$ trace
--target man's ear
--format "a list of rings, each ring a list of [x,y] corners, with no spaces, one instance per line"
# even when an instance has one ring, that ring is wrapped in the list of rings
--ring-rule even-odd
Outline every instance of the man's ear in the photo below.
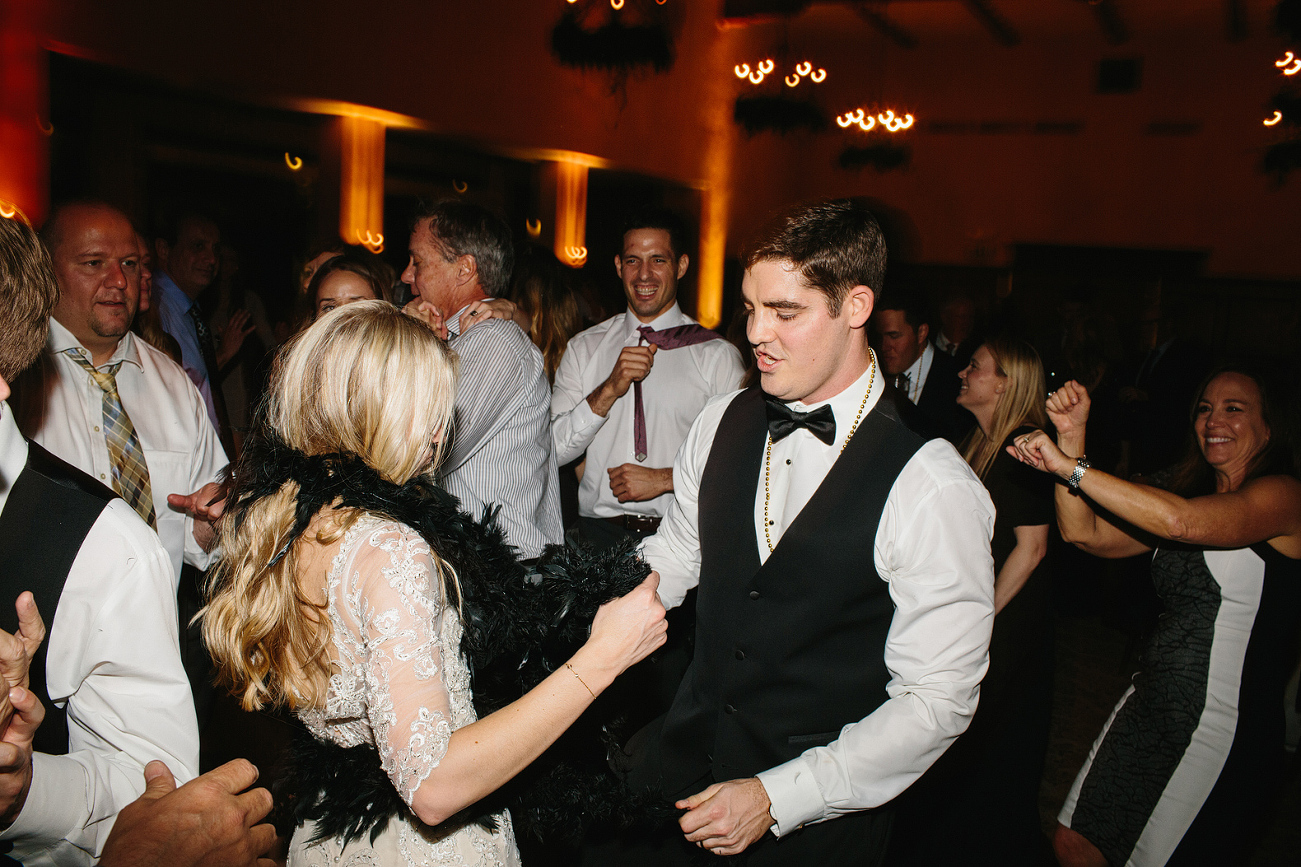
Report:
[[[929,324],[923,323],[917,327],[918,345],[924,347],[925,344],[929,336]]]
[[[851,288],[842,303],[842,314],[848,315],[850,327],[864,327],[867,323],[874,308],[874,292],[868,287],[864,285],[858,285]]]
[[[689,264],[689,258],[687,254],[682,254],[678,259],[676,280],[681,280],[688,270]]]
[[[474,281],[477,277],[477,261],[473,255],[469,254],[463,254],[457,258],[457,283],[463,285]]]
[[[616,270],[616,273],[622,282],[622,254],[616,254],[614,258],[614,262]]]

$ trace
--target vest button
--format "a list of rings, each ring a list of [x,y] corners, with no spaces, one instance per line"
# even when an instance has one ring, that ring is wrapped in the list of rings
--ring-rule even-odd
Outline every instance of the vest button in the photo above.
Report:
[[[737,708],[731,704],[727,704],[724,709],[726,714],[733,714],[737,712]]]
[[[760,598],[760,594],[757,590],[749,592],[749,596],[751,600],[756,600]]]
[[[735,652],[735,658],[738,660],[744,660],[746,657],[745,653],[742,650],[738,649]]]

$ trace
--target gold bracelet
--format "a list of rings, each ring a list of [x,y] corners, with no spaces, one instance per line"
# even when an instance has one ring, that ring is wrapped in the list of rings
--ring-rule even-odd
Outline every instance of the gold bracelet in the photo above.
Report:
[[[596,695],[580,676],[570,663],[566,662],[564,667],[568,668],[589,693],[595,700]]]

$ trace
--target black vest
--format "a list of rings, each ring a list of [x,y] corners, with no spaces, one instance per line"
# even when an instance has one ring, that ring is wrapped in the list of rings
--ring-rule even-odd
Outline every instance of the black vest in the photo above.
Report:
[[[790,525],[766,562],[759,564],[754,516],[756,485],[762,484],[767,428],[763,394],[756,386],[737,396],[723,414],[700,484],[699,533],[702,556],[694,659],[662,727],[661,756],[665,791],[675,791],[710,774],[718,781],[748,777],[836,739],[844,725],[864,718],[886,700],[889,677],[882,654],[894,611],[887,585],[875,570],[873,552],[879,520],[898,474],[925,441],[905,428],[887,402],[880,402],[865,419],[807,505]]]
[[[23,590],[32,590],[49,635],[53,635],[56,610],[70,570],[85,539],[107,504],[117,496],[107,487],[30,441],[27,463],[11,487],[0,520],[0,627],[13,634],[18,629],[14,601]],[[50,702],[46,676],[47,636],[30,667],[30,687],[45,707],[45,718],[34,738],[35,751],[62,756],[68,752],[67,712]]]

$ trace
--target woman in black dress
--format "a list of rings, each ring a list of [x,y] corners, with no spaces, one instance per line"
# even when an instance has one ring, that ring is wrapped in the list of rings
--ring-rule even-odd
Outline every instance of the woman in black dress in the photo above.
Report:
[[[969,729],[899,801],[896,864],[939,865],[963,863],[1036,864],[1048,849],[1040,828],[1037,800],[1051,708],[1052,626],[1049,586],[1035,571],[1047,551],[1048,525],[1053,517],[1051,482],[1005,452],[1015,437],[1047,424],[1044,408],[1045,378],[1038,354],[1027,342],[1001,335],[980,346],[959,376],[962,381],[957,402],[972,413],[978,423],[962,444],[962,454],[988,489],[997,513],[991,548],[995,571],[995,620],[990,649],[990,666],[982,683],[978,709]]]

